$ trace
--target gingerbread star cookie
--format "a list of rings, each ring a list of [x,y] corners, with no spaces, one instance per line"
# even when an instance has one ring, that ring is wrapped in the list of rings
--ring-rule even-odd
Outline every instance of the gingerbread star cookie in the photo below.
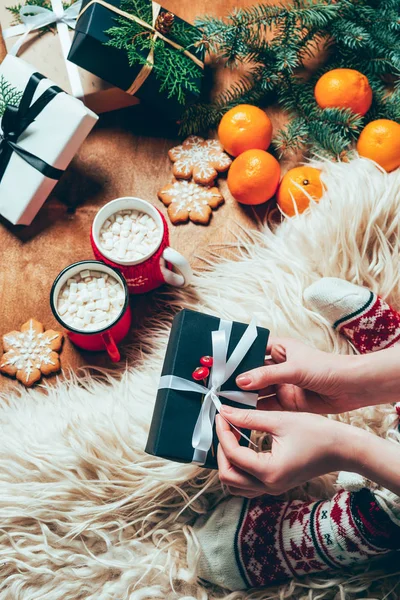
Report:
[[[52,330],[44,331],[44,325],[34,319],[31,319],[23,324],[20,331],[11,331],[3,336],[3,345],[5,353],[0,359],[0,372],[15,377],[28,388],[41,379],[42,375],[48,375],[61,369],[60,359],[58,353],[61,349],[63,338],[62,334]]]
[[[219,172],[223,172],[228,170],[232,162],[231,158],[224,152],[221,144],[216,140],[206,140],[197,136],[189,136],[182,144],[170,149],[168,155],[172,162],[174,162],[173,169],[174,176],[179,179],[189,179],[192,177],[195,182],[203,185],[212,185]]]
[[[170,184],[166,185],[162,190],[158,192],[159,199],[168,207],[168,214],[172,223],[175,224],[187,222],[189,219],[193,222],[205,225],[209,223],[213,210],[225,201],[217,187],[203,186],[197,184],[192,181],[180,180],[175,180]]]

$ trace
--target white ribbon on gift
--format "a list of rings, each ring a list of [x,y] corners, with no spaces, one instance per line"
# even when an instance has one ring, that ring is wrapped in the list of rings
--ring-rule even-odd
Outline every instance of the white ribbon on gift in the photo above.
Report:
[[[66,69],[70,84],[72,95],[79,98],[83,98],[84,93],[77,66],[69,61],[67,57],[71,47],[71,41],[68,28],[75,29],[77,19],[81,8],[82,0],[77,1],[64,10],[61,0],[51,0],[52,10],[43,7],[31,5],[25,5],[21,7],[19,15],[22,23],[3,30],[3,38],[6,39],[17,36],[21,36],[10,49],[9,53],[15,57],[31,32],[40,29],[49,25],[56,25]]]
[[[221,390],[221,386],[228,380],[240,364],[257,337],[257,329],[255,319],[250,323],[227,361],[227,353],[232,327],[232,321],[221,320],[218,331],[212,331],[212,347],[213,365],[209,380],[209,387],[196,382],[172,375],[161,376],[159,389],[172,389],[181,391],[201,393],[205,395],[193,433],[192,444],[194,451],[192,462],[200,465],[204,464],[213,440],[213,429],[216,412],[221,410],[221,403],[219,396],[247,406],[256,407],[259,394],[250,392]],[[252,443],[246,435],[225,419],[243,438]]]

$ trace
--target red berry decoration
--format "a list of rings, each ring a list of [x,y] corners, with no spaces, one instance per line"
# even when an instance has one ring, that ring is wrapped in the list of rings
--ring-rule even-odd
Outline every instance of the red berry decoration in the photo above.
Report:
[[[200,360],[201,365],[210,368],[213,366],[213,358],[214,357],[206,355],[208,356],[203,356]]]
[[[193,379],[197,381],[200,381],[207,378],[208,377],[210,372],[208,368],[203,366],[201,367],[197,367],[193,373],[192,374]]]

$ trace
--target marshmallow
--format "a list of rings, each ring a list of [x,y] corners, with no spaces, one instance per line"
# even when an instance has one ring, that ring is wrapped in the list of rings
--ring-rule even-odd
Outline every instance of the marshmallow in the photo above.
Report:
[[[144,256],[151,255],[155,250],[159,241],[160,233],[159,227],[153,217],[146,213],[126,209],[128,210],[118,211],[105,220],[100,230],[100,234],[99,249],[106,251],[108,256],[117,261],[126,261],[141,260]]]
[[[67,304],[63,304],[59,306],[58,311],[60,315],[64,315],[67,311],[68,310],[68,306]]]
[[[125,300],[125,291],[121,283],[113,276],[99,270],[95,271],[83,270],[72,278],[68,279],[60,291],[57,303],[57,310],[66,325],[78,330],[95,332],[104,329],[118,318]],[[110,219],[110,226],[114,220]]]

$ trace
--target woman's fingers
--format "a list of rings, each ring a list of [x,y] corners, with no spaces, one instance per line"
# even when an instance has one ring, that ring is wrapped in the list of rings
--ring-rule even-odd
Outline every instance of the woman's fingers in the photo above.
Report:
[[[217,453],[219,472],[219,476],[221,483],[230,489],[243,490],[254,492],[258,495],[265,492],[263,484],[256,478],[242,471],[230,463],[227,458],[221,445],[219,444]]]
[[[278,338],[270,337],[267,346],[267,354],[272,357],[272,360],[276,363],[281,363],[286,361],[286,347],[284,339]]]
[[[229,463],[246,472],[258,479],[262,480],[268,465],[270,458],[270,453],[258,453],[251,449],[243,446],[240,446],[228,423],[219,414],[216,419],[218,438],[223,451]],[[260,414],[273,415],[278,413],[264,413],[261,411],[251,411],[236,409],[230,409],[235,416],[231,419],[231,413],[226,413],[226,417],[239,427],[251,429],[259,429],[259,426],[250,425],[252,420],[244,416],[240,418],[235,415],[236,412],[248,413],[252,412]],[[225,414],[225,409],[220,412]],[[269,430],[263,428],[260,430]]]
[[[282,413],[273,411],[268,412],[250,409],[235,408],[227,405],[222,405],[220,413],[228,422],[221,425],[225,431],[232,432],[229,426],[229,422],[230,422],[237,427],[247,429],[260,431],[270,433],[278,433],[284,418],[289,418],[288,414],[284,417]]]
[[[283,362],[280,364],[275,364],[267,366],[262,366],[242,374],[237,377],[236,382],[239,387],[246,390],[259,390],[269,386],[280,384],[289,383],[297,385],[301,379],[296,364],[289,362]]]
[[[266,492],[264,488],[262,491],[249,490],[247,489],[238,488],[231,486],[227,487],[226,485],[226,490],[230,495],[235,496],[247,498],[251,499],[265,494]]]

